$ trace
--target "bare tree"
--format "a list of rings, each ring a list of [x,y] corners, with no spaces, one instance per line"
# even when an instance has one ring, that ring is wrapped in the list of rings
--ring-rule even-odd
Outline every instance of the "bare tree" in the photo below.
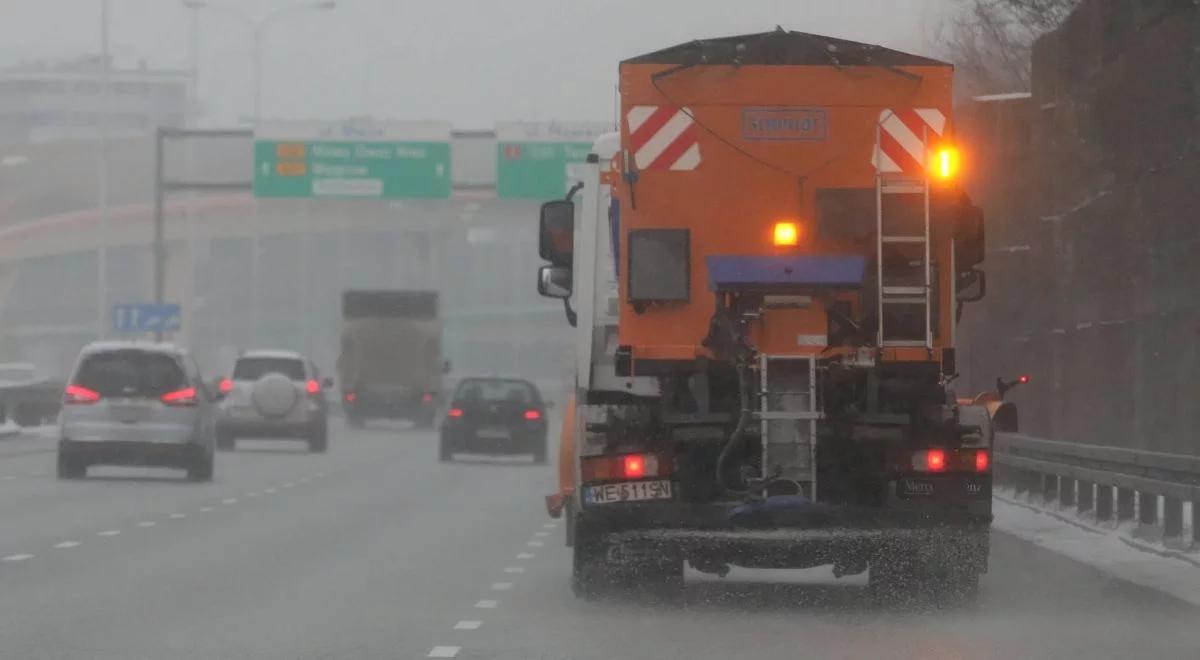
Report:
[[[1034,41],[1041,35],[1058,27],[1082,0],[959,0],[955,12],[937,28],[934,39],[945,56],[957,66],[964,91],[973,94],[997,93],[1029,90],[1031,69],[1030,54]]]

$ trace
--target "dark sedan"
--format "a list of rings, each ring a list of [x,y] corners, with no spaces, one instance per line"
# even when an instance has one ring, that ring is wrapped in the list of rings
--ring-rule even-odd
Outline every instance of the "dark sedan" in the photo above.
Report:
[[[536,463],[545,463],[547,456],[547,406],[536,386],[527,380],[511,378],[475,377],[461,380],[451,398],[441,429],[439,460],[450,461],[455,453],[506,454],[532,454]]]

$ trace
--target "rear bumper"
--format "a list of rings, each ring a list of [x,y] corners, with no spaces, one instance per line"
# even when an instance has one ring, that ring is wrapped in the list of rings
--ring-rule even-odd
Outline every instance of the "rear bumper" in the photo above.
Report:
[[[546,431],[538,431],[512,430],[506,438],[479,437],[473,429],[451,429],[443,428],[441,435],[441,440],[452,448],[461,451],[485,454],[522,453],[538,452],[545,447],[547,440]]]
[[[298,438],[304,438],[310,435],[324,424],[319,417],[300,421],[282,421],[260,420],[232,419],[227,418],[218,421],[217,428],[219,434],[238,436],[247,436],[259,438],[277,438],[281,439]]]
[[[204,457],[209,449],[199,443],[178,443],[127,441],[90,441],[80,442],[68,440],[60,440],[58,451],[62,454],[70,455],[73,460],[88,464],[100,464],[125,466],[188,467],[191,463]]]
[[[759,568],[787,568],[868,561],[877,556],[904,557],[920,563],[949,566],[979,572],[986,571],[991,517],[990,494],[987,500],[960,502],[952,508],[945,503],[893,501],[881,508],[823,506],[800,514],[785,513],[740,527],[731,520],[729,503],[644,502],[600,504],[578,508],[578,498],[573,496],[576,529],[584,529],[602,542],[678,554],[703,564],[730,564]]]

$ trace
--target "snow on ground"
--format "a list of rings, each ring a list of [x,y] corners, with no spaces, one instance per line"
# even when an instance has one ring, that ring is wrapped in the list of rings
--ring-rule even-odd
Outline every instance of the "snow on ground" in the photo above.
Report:
[[[1101,527],[1066,512],[1052,512],[1025,502],[1024,498],[998,489],[995,495],[993,510],[995,528],[1022,538],[1036,545],[1092,566],[1116,578],[1163,592],[1189,603],[1200,605],[1200,558],[1153,548],[1149,542],[1141,542],[1129,537],[1130,526]]]

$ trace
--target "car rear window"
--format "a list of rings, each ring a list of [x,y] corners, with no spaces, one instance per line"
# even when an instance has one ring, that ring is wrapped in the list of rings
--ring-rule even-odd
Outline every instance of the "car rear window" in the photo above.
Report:
[[[510,402],[524,404],[540,404],[540,398],[535,388],[527,382],[516,380],[499,380],[470,379],[460,382],[455,392],[454,401],[465,403],[479,402],[486,403]]]
[[[299,381],[305,379],[305,373],[303,361],[291,358],[259,357],[246,357],[238,360],[235,366],[233,377],[236,380],[256,380],[269,373],[279,373],[293,380]]]
[[[178,361],[172,356],[166,354],[136,350],[121,350],[94,354],[85,357],[76,374],[75,383],[98,393],[104,397],[157,397],[186,387],[186,376]]]

